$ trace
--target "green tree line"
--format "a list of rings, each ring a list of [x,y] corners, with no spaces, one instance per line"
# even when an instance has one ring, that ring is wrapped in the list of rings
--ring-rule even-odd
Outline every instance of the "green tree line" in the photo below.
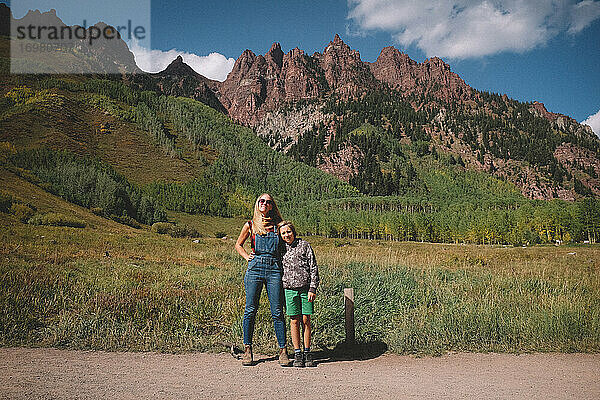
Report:
[[[588,198],[572,203],[560,200],[544,201],[527,200],[510,204],[479,204],[467,201],[441,206],[425,199],[386,199],[370,198],[357,203],[355,199],[318,202],[297,210],[294,217],[303,234],[342,238],[354,238],[451,243],[500,244],[512,245],[582,241],[597,242],[600,237],[600,201]]]

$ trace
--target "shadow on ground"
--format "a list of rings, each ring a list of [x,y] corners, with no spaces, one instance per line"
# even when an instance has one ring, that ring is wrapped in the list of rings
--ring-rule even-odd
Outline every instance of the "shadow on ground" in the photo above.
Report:
[[[336,345],[334,349],[329,349],[324,347],[319,351],[315,351],[314,354],[315,361],[319,363],[325,363],[343,361],[348,361],[367,360],[376,358],[385,353],[389,349],[386,343],[379,341],[370,341],[372,342],[349,344],[343,342]]]
[[[342,342],[331,349],[321,345],[320,350],[313,351],[314,360],[318,363],[327,363],[343,361],[353,361],[374,359],[385,353],[388,349],[387,343],[379,341],[370,341],[372,342],[349,344]],[[235,345],[227,344],[228,348],[230,346],[232,357],[239,359],[244,352]],[[255,359],[253,365],[268,362],[277,361],[277,356]],[[289,355],[293,358],[293,352]]]

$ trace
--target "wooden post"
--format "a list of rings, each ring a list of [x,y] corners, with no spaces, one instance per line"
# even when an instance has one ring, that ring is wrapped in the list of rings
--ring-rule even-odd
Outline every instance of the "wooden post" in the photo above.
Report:
[[[346,345],[351,345],[355,344],[355,335],[354,312],[354,292],[353,288],[344,288],[345,320]]]

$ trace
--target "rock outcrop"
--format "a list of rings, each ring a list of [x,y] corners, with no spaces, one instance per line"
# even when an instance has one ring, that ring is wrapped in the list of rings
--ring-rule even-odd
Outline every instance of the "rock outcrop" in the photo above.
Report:
[[[333,41],[328,44],[322,53],[315,52],[311,57],[297,47],[284,54],[279,43],[274,43],[270,49],[264,56],[255,54],[249,50],[244,51],[236,61],[226,80],[220,84],[218,98],[233,119],[241,123],[257,126],[267,114],[283,105],[303,100],[315,99],[325,95],[334,93],[343,98],[355,96],[380,84],[371,73],[367,64],[361,61],[359,53],[353,50],[336,35]]]
[[[225,82],[204,82],[233,120],[256,127],[268,113],[276,110],[284,105],[303,100],[310,100],[334,94],[342,99],[355,98],[370,90],[382,88],[387,86],[405,95],[429,95],[443,101],[467,101],[476,97],[475,91],[470,87],[440,59],[436,57],[418,63],[393,47],[385,47],[375,63],[362,62],[358,51],[352,49],[337,35],[324,49],[322,53],[316,52],[310,57],[297,47],[284,54],[279,43],[274,43],[265,55],[257,55],[246,49],[236,61]],[[192,71],[170,66],[159,74],[163,77],[170,75],[194,75]]]
[[[475,95],[473,89],[469,86],[455,73],[451,72],[450,66],[437,57],[426,60],[422,63],[418,63],[405,54],[393,47],[386,47],[381,52],[377,60],[369,65],[372,73],[377,80],[387,83],[391,88],[412,95],[430,95],[446,102],[453,101],[463,101],[472,99]]]
[[[470,87],[440,59],[436,57],[418,63],[405,54],[392,47],[385,47],[375,63],[362,62],[358,51],[353,50],[337,35],[324,49],[322,53],[316,52],[311,57],[296,47],[284,55],[279,44],[275,43],[264,56],[258,55],[247,49],[237,60],[232,71],[221,85],[219,99],[234,120],[254,126],[258,125],[268,112],[276,109],[283,104],[335,94],[343,99],[359,96],[366,91],[383,87],[385,85],[406,95],[430,95],[443,101],[466,101],[476,97],[475,91]]]
[[[506,95],[495,97],[472,88],[441,59],[434,57],[418,63],[394,47],[384,47],[375,63],[362,62],[358,51],[353,50],[337,35],[321,52],[315,52],[311,57],[296,47],[285,54],[278,43],[274,43],[265,55],[257,55],[248,49],[243,52],[224,82],[211,81],[197,74],[180,59],[176,60],[164,71],[156,75],[160,80],[160,88],[164,93],[193,97],[226,113],[235,121],[252,127],[275,149],[286,152],[298,138],[318,125],[326,126],[325,146],[336,136],[336,117],[324,112],[323,104],[333,96],[341,100],[356,99],[369,91],[390,89],[409,102],[414,109],[438,109],[438,114],[422,129],[440,139],[431,143],[441,151],[460,156],[468,168],[492,173],[517,185],[525,196],[536,199],[560,198],[571,201],[577,197],[571,183],[557,184],[553,182],[544,166],[530,165],[523,160],[505,159],[472,150],[482,144],[481,132],[476,139],[478,143],[466,142],[465,134],[461,129],[451,128],[455,114],[447,105],[454,104],[463,115],[491,115],[503,104],[508,111],[512,102]],[[583,154],[580,146],[563,144],[557,148],[554,157],[568,172],[595,193],[600,195],[600,165],[593,154]],[[362,153],[360,148],[344,145],[337,152],[320,155],[318,168],[346,181],[356,173]],[[567,116],[547,111],[543,103],[533,102],[528,109],[533,115],[550,121],[553,130],[576,136],[586,143],[596,139],[591,130]],[[193,94],[185,92],[186,83],[193,76]],[[510,118],[509,114],[495,114],[494,118]]]

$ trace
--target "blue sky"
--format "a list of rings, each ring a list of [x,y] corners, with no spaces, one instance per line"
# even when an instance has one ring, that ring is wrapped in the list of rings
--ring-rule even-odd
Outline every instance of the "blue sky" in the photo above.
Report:
[[[517,100],[543,102],[550,111],[566,114],[581,122],[596,114],[588,123],[600,134],[600,0],[463,0],[399,1],[387,0],[277,1],[151,1],[151,43],[130,43],[142,70],[160,70],[179,54],[197,71],[211,78],[223,80],[237,58],[246,48],[263,55],[274,42],[280,42],[284,53],[297,46],[309,54],[322,51],[337,32],[350,47],[359,51],[364,61],[375,61],[383,47],[393,45],[420,63],[430,56],[439,56],[472,87],[508,95]],[[57,14],[68,23],[69,8],[68,1],[56,1]],[[147,0],[135,0],[142,6],[149,4]],[[26,0],[41,3],[54,3],[44,0]]]

